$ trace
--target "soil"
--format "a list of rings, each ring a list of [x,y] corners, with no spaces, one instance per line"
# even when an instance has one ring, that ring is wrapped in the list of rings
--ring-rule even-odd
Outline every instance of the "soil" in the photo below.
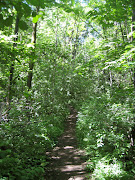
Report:
[[[75,130],[76,128],[77,112],[73,109],[71,109],[71,113],[69,117],[66,122],[66,125],[65,130],[63,134],[59,139],[57,146],[50,152],[48,152],[46,153],[50,160],[49,166],[47,167],[47,171],[46,175],[45,180],[83,180],[90,179],[90,175],[85,171],[86,163],[83,157],[85,156],[85,151],[81,150],[77,148],[77,142]]]

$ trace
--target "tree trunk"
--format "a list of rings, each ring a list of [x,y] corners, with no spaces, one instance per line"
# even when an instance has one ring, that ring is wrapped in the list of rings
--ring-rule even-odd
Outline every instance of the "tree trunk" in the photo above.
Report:
[[[75,36],[74,41],[72,53],[72,59],[75,59],[77,54],[77,49],[79,42],[79,38],[78,40],[79,36],[79,27],[78,29],[79,26],[76,21],[77,21],[75,17],[75,21],[74,26],[76,29],[76,36],[75,34],[76,38]],[[73,62],[74,62],[74,61],[73,60]]]
[[[8,91],[8,95],[7,104],[9,105],[12,98],[12,88],[13,80],[14,68],[15,58],[13,58],[12,61],[10,68],[9,83]],[[16,41],[18,40],[18,36],[19,26],[18,27],[19,23],[19,17],[17,14],[15,26],[14,35],[16,35],[15,39],[14,37],[14,41],[13,48],[15,48],[17,46]]]
[[[133,22],[132,27],[132,32],[135,32],[135,8],[134,6],[132,18],[132,24]],[[135,91],[135,67],[134,69],[133,78],[134,89]],[[135,41],[135,39],[132,35],[132,41]],[[133,60],[134,62],[134,59]]]
[[[124,34],[121,23],[120,22],[120,26],[121,34],[123,42],[124,42]]]
[[[133,8],[132,23],[132,33],[135,32],[135,4],[134,2]],[[135,142],[135,124],[133,128],[132,127],[131,138],[131,146],[135,147],[134,146]],[[134,96],[135,94],[135,67],[133,70],[133,80],[134,92]],[[132,34],[132,42],[135,41],[135,39]],[[135,113],[135,103],[134,105],[133,109],[134,108],[133,112],[134,111],[133,113]],[[133,58],[132,61],[135,61]],[[135,122],[135,118],[134,116],[134,120]],[[134,99],[132,100],[134,101]],[[134,103],[133,101],[134,104],[135,102]]]
[[[29,64],[29,69],[28,74],[27,85],[28,89],[31,89],[32,85],[33,70],[34,66],[34,59],[30,59]],[[36,35],[37,27],[37,23],[33,23],[33,27],[32,38],[31,43],[35,44],[34,45],[35,47],[36,41]],[[35,48],[32,52],[33,56],[35,53]],[[37,13],[39,10],[39,8],[37,8]]]

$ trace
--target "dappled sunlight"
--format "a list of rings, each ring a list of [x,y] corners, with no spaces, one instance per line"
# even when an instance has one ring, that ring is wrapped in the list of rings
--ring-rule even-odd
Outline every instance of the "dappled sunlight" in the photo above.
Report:
[[[65,146],[64,149],[73,149],[75,147],[71,146]],[[74,139],[73,137],[72,139]]]
[[[96,165],[96,167],[93,173],[93,177],[102,178],[104,177],[109,178],[109,177],[115,179],[115,178],[119,178],[123,176],[123,175],[127,173],[123,170],[122,169],[122,165],[118,162],[115,160],[114,159],[114,163],[109,164],[109,162],[104,158],[100,160]]]
[[[79,165],[66,165],[61,168],[59,169],[63,172],[68,172],[75,171],[79,171],[81,173],[80,171],[84,170],[83,169],[83,167]]]
[[[87,178],[86,177],[87,173],[85,172],[85,168],[87,164],[84,160],[81,159],[81,157],[85,155],[85,151],[77,149],[77,142],[75,132],[76,115],[75,111],[74,114],[69,116],[66,123],[65,130],[64,134],[59,138],[58,146],[54,148],[55,149],[51,152],[49,152],[45,153],[49,156],[50,160],[51,167],[51,171],[49,171],[47,176],[47,180],[52,176],[52,178],[54,173],[55,175],[55,179],[70,179],[75,178],[79,180]]]
[[[135,71],[135,0],[0,0],[0,180],[83,180],[87,179],[98,180],[131,180],[135,179]]]

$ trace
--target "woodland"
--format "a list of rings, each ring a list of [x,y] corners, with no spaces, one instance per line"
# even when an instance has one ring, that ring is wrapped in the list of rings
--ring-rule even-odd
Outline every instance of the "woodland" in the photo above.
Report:
[[[129,0],[39,0],[0,0],[0,180],[44,180],[48,163],[49,163],[45,152],[53,147],[57,144],[58,138],[64,131],[64,127],[65,121],[70,113],[70,106],[77,110],[76,134],[79,148],[86,151],[86,160],[91,163],[88,165],[86,170],[92,174],[91,180],[133,180],[135,176],[135,97],[135,0]]]

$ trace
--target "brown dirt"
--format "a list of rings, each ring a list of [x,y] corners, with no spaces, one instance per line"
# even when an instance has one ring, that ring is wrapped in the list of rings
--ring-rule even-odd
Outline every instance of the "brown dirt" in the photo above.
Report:
[[[89,174],[85,172],[86,163],[83,157],[84,155],[85,157],[85,152],[81,150],[77,149],[77,141],[75,133],[75,129],[77,116],[77,112],[76,111],[72,109],[71,114],[67,120],[66,123],[65,131],[61,137],[59,138],[58,145],[50,152],[46,152],[47,156],[49,156],[50,161],[49,165],[47,169],[47,173],[45,179],[46,180],[83,180],[90,179],[90,175],[88,175]]]

